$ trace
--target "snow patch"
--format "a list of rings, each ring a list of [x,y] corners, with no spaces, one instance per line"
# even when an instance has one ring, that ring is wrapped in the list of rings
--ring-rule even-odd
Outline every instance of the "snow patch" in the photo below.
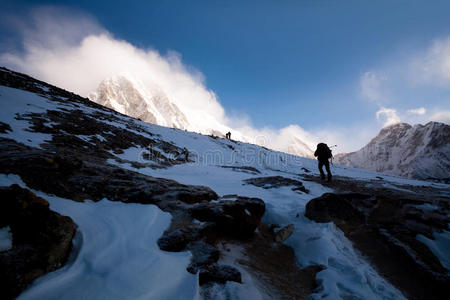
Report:
[[[449,257],[450,249],[450,231],[444,231],[441,233],[434,232],[433,234],[434,240],[428,238],[423,235],[419,234],[416,238],[427,246],[439,260],[444,268],[448,270],[448,275],[450,275],[450,255]]]
[[[1,121],[10,125],[12,132],[8,132],[0,135],[0,137],[4,137],[13,139],[20,143],[36,148],[40,148],[40,145],[52,139],[52,135],[48,134],[33,132],[30,131],[31,124],[22,120],[16,120],[17,113],[23,114],[26,113],[43,113],[48,109],[55,109],[54,104],[47,99],[36,94],[3,86],[0,86],[0,100],[2,103],[2,108],[0,111],[0,119]]]
[[[2,251],[6,251],[12,248],[12,235],[11,230],[9,226],[5,226],[7,227],[0,228],[0,252]]]

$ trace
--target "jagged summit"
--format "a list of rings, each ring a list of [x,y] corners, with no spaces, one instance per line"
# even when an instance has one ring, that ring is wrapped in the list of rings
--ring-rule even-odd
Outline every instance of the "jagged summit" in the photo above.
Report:
[[[348,166],[362,168],[384,173],[403,176],[411,178],[426,179],[445,179],[450,177],[450,126],[443,123],[435,122],[430,122],[425,125],[418,124],[413,126],[405,123],[400,123],[383,128],[377,136],[373,139],[364,147],[358,151],[345,154],[340,154],[335,157],[338,163]]]
[[[113,109],[119,112],[142,120],[154,124],[181,129],[188,129],[190,125],[185,115],[176,104],[172,102],[162,90],[156,86],[151,89],[147,88],[142,82],[137,79],[132,78],[128,76],[114,76],[102,81],[99,85],[96,91],[89,94],[88,98],[102,105]]]

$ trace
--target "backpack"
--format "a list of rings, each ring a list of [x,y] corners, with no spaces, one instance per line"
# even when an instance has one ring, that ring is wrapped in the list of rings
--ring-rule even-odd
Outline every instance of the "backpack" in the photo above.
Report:
[[[331,149],[326,145],[328,144],[323,143],[318,143],[316,152],[318,155],[316,156],[320,156],[329,159],[327,158],[332,158],[332,153]]]

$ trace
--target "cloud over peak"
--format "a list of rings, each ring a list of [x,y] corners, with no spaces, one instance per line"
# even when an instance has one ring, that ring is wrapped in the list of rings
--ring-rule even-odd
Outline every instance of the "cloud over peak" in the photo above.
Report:
[[[203,73],[185,65],[179,53],[171,51],[162,56],[157,50],[139,48],[126,41],[118,39],[102,27],[92,18],[83,14],[53,7],[45,7],[32,11],[27,22],[18,22],[14,24],[22,37],[23,51],[16,51],[0,54],[0,63],[12,68],[29,74],[43,80],[85,96],[94,91],[103,80],[121,75],[136,79],[147,87],[159,89],[188,116],[193,126],[192,130],[207,134],[209,128],[224,133],[232,128],[234,132],[233,137],[255,143],[263,143],[267,146],[277,150],[287,151],[287,146],[291,141],[301,140],[312,149],[317,140],[297,125],[292,125],[280,130],[267,128],[259,129],[252,127],[250,121],[235,122],[234,118],[226,114],[215,93],[205,86]]]

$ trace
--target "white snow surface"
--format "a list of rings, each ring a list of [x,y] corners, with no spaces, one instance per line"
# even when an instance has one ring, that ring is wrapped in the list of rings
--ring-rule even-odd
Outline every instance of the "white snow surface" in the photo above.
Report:
[[[8,227],[7,225],[6,227],[0,228],[0,252],[2,251],[6,251],[12,248],[12,236],[9,225]]]
[[[443,267],[447,269],[449,276],[450,274],[450,258],[449,254],[450,248],[450,232],[444,231],[440,233],[434,232],[433,234],[434,240],[428,238],[420,234],[416,238],[423,243],[428,246],[433,253],[440,261]]]
[[[0,86],[0,102],[1,106],[0,113],[0,120],[10,125],[13,130],[12,134],[9,130],[6,134],[0,133],[0,137],[6,137],[15,139],[16,141],[26,145],[39,148],[41,144],[48,140],[52,140],[52,134],[37,133],[28,131],[31,125],[30,123],[25,121],[16,119],[18,113],[22,114],[29,113],[40,113],[44,112],[48,109],[54,109],[56,103],[36,94],[24,91],[3,86]]]
[[[276,223],[282,226],[292,223],[295,227],[294,233],[284,242],[293,248],[300,266],[323,264],[327,268],[316,275],[321,283],[319,289],[311,297],[315,299],[340,299],[341,295],[362,299],[404,299],[401,293],[380,276],[332,223],[318,224],[304,217],[305,205],[310,200],[332,190],[317,183],[303,180],[298,174],[318,175],[317,161],[267,149],[251,144],[206,136],[147,123],[117,114],[118,122],[102,121],[123,128],[128,122],[132,122],[162,139],[188,149],[194,162],[163,169],[141,168],[136,170],[128,163],[109,159],[109,163],[147,175],[172,179],[184,184],[204,185],[210,187],[220,196],[231,194],[262,198],[266,204],[266,213],[262,220],[267,223]],[[161,211],[156,206],[113,202],[106,199],[96,203],[88,201],[80,203],[33,191],[50,202],[50,208],[73,219],[79,227],[71,260],[66,266],[39,279],[21,295],[18,299],[80,299],[88,297],[94,299],[194,299],[199,297],[196,277],[185,270],[191,253],[168,253],[159,250],[156,241],[170,222],[170,215]],[[43,97],[23,91],[0,87],[1,120],[11,125],[13,131],[1,135],[35,147],[49,138],[38,133],[26,132],[28,122],[14,120],[15,113],[30,110],[42,112],[49,108],[56,109],[64,104],[52,102]],[[381,175],[388,184],[445,187],[449,185],[408,179],[336,165],[332,165],[333,174],[367,181],[378,180]],[[277,175],[302,181],[310,194],[299,194],[288,187],[264,189],[251,185],[244,185],[243,179]],[[19,184],[26,187],[17,175],[0,175],[0,185]],[[131,148],[119,155],[120,160],[139,161],[138,148]],[[244,284],[239,286],[241,291],[255,291],[254,284],[243,271]],[[237,171],[221,166],[252,167],[262,172],[257,174],[243,170]],[[228,294],[227,299],[247,299],[247,295],[238,292]],[[97,109],[81,106],[80,109],[89,115]],[[231,288],[237,284],[226,283]],[[66,109],[73,104],[66,103]],[[138,134],[146,134],[128,129]]]

